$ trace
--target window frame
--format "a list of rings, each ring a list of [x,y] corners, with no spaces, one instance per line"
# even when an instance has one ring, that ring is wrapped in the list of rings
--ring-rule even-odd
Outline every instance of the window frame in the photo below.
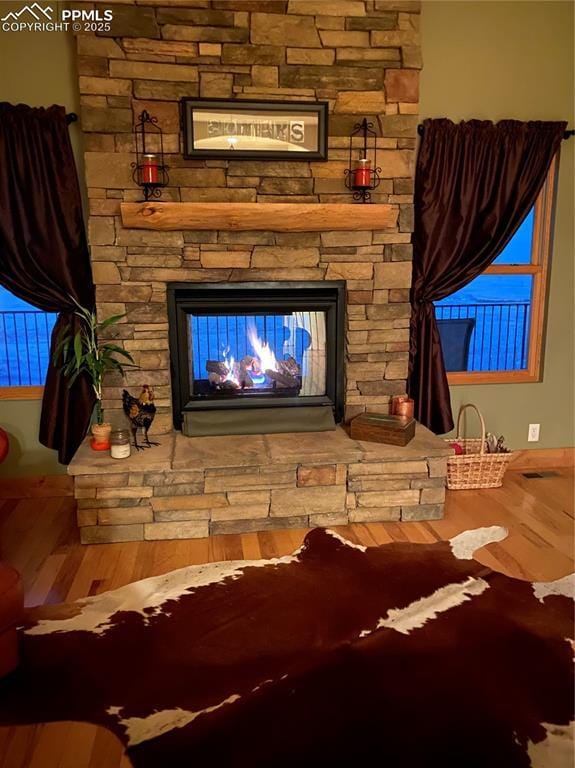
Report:
[[[0,386],[0,402],[14,400],[14,401],[31,400],[41,400],[43,397],[44,389],[44,385],[16,385],[12,386]]]
[[[6,386],[0,387],[0,401],[7,400],[35,400],[42,399],[44,390],[44,386],[32,385],[30,386]]]
[[[516,383],[534,383],[542,380],[544,349],[550,269],[550,259],[555,205],[558,156],[558,152],[551,164],[543,187],[534,205],[534,214],[531,259],[529,264],[493,264],[480,274],[500,275],[509,274],[533,275],[527,362],[527,368],[519,370],[475,371],[447,372],[448,385],[456,385]]]

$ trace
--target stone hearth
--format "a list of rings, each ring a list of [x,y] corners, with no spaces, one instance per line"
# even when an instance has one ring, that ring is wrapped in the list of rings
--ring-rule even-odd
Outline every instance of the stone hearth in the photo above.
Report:
[[[86,440],[67,470],[74,478],[82,543],[205,537],[209,535],[286,528],[341,525],[358,522],[434,519],[442,517],[445,492],[446,458],[452,450],[420,424],[410,445],[402,447],[352,440],[341,427],[332,432],[221,437],[186,438],[178,432],[162,436],[162,444],[119,461],[91,450]]]

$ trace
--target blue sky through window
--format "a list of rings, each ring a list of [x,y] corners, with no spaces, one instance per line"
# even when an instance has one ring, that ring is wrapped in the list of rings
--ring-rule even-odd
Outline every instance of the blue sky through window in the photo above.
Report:
[[[533,207],[508,244],[494,262],[496,264],[529,264],[531,260],[531,252],[533,235],[534,215],[534,209]]]
[[[436,307],[457,304],[495,303],[508,302],[530,302],[532,281],[529,275],[481,275],[460,290],[435,303]],[[496,259],[494,264],[528,264],[531,260],[534,214],[533,208],[506,247]]]
[[[524,370],[527,366],[527,361],[533,277],[526,274],[482,274],[458,291],[435,303],[437,319],[443,321],[439,328],[444,344],[455,344],[454,327],[448,339],[446,323],[454,319],[461,330],[462,318],[469,318],[473,326],[465,370],[474,371],[501,370]],[[531,262],[534,215],[533,208],[524,220],[507,246],[493,263],[524,265]],[[444,354],[447,361],[455,349],[447,350],[444,345]],[[456,367],[447,370],[462,370]]]
[[[0,386],[43,386],[49,358],[50,338],[57,315],[43,312],[16,297],[0,285]]]

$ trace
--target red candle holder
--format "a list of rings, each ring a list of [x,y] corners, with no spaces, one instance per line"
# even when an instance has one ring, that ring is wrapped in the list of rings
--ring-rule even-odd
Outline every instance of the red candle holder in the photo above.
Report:
[[[345,171],[345,186],[352,191],[354,200],[365,203],[371,201],[371,193],[380,183],[381,168],[377,166],[377,135],[371,122],[365,118],[359,123],[355,124],[349,140],[349,164]],[[359,151],[360,161],[354,161],[354,155]]]
[[[163,140],[163,134],[156,117],[151,116],[145,109],[140,115],[134,128],[136,155],[136,162],[132,164],[134,181],[143,188],[144,200],[147,201],[151,198],[159,198],[161,194],[161,189],[168,184],[168,168],[164,163]]]
[[[143,155],[142,162],[141,175],[143,184],[157,184],[159,181],[159,171],[160,163],[157,155],[153,154]]]
[[[353,176],[353,188],[369,188],[371,184],[371,162],[366,158],[359,159],[359,166],[355,168]]]

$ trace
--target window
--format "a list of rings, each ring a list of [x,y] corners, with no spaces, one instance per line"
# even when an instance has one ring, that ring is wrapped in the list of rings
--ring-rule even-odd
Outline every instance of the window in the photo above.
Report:
[[[556,164],[556,159],[551,167],[545,184],[535,204],[507,246],[486,271],[459,291],[435,303],[435,308],[449,384],[523,382],[531,382],[540,380],[544,331],[544,323]]]
[[[43,312],[21,300],[0,286],[0,398],[8,399],[27,398],[37,398],[41,395],[49,359],[51,334],[58,315]]]

